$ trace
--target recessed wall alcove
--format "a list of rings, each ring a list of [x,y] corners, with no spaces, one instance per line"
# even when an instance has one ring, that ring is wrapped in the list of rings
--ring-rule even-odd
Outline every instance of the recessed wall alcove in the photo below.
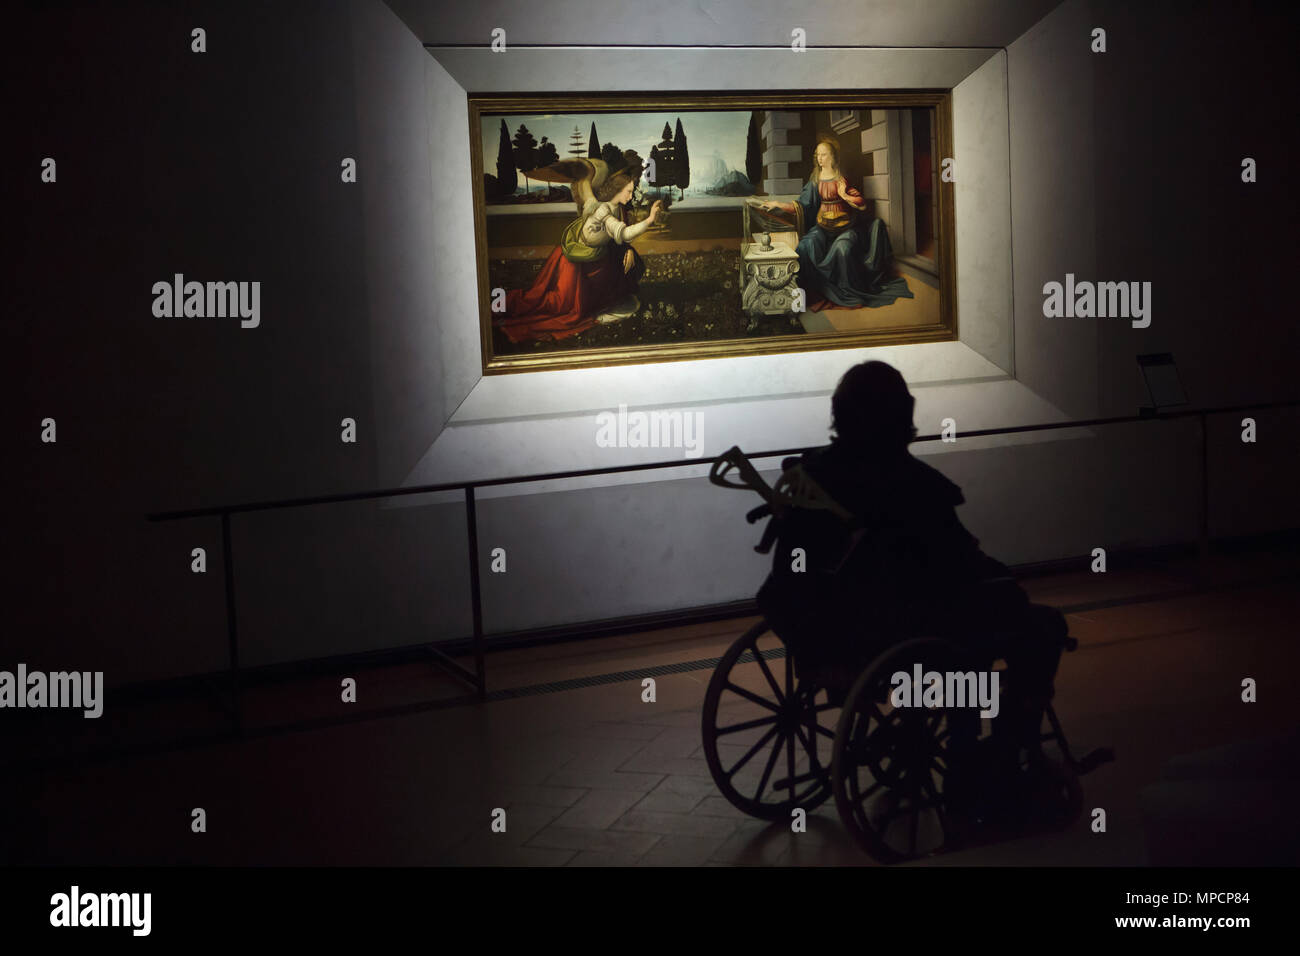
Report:
[[[916,420],[921,432],[936,433],[943,418],[955,418],[959,431],[1087,417],[1096,408],[1097,331],[1089,324],[1045,326],[1041,311],[1041,284],[1055,276],[1092,269],[1091,93],[1086,50],[1072,40],[1088,22],[1082,4],[1066,4],[1007,47],[813,48],[798,54],[784,48],[523,48],[503,57],[479,46],[426,46],[430,161],[434,183],[435,260],[428,264],[438,307],[429,317],[426,390],[436,390],[446,420],[417,422],[398,414],[380,415],[378,426],[403,429],[402,454],[379,452],[392,484],[424,484],[632,464],[682,454],[659,448],[601,448],[596,441],[597,414],[619,408],[700,412],[706,460],[736,443],[748,451],[820,444],[828,438],[830,393],[844,369],[872,357],[899,367],[917,397]],[[768,89],[951,89],[953,97],[958,340],[948,342],[510,374],[482,375],[470,176],[461,190],[447,187],[445,170],[469,170],[468,93],[574,91],[574,58],[581,62],[584,92],[635,91],[652,75],[658,92]],[[752,552],[757,532],[742,519],[752,502],[714,488],[703,479],[708,467],[683,458],[683,468],[483,489],[478,494],[480,539],[484,548],[505,547],[511,573],[483,577],[488,633],[734,601],[752,596],[768,560]],[[920,454],[943,454],[944,468],[965,486],[1020,467],[992,444],[1063,448],[1095,437],[1074,429],[1004,440],[918,447]],[[1016,555],[1002,545],[1007,498],[964,509],[964,518],[1010,561],[1041,559],[1083,546],[1085,528],[1063,537],[1059,527],[1016,537]],[[395,498],[386,508],[461,508],[458,494]],[[1079,454],[1049,454],[1046,466],[1068,474]],[[1036,465],[1018,475],[1027,495],[1047,474]],[[375,356],[390,355],[411,343],[396,334],[391,342],[376,341]],[[429,436],[420,448],[412,429],[419,427]],[[1073,104],[1068,116],[1055,110],[1061,100]]]
[[[574,57],[579,55],[589,92],[635,90],[640,78],[654,74],[661,90],[753,90],[755,77],[768,77],[788,89],[949,89],[953,91],[958,341],[582,369],[481,375],[471,194],[445,188],[438,194],[436,283],[445,306],[433,318],[441,368],[446,396],[449,418],[408,471],[392,478],[410,484],[604,466],[665,457],[663,449],[600,449],[594,440],[597,414],[624,405],[631,409],[689,409],[703,414],[706,457],[735,444],[754,450],[821,443],[826,438],[827,397],[844,369],[868,358],[882,358],[900,369],[917,395],[917,422],[922,431],[938,431],[940,419],[952,416],[963,430],[1054,420],[1091,411],[1087,399],[1095,390],[1096,361],[1058,361],[1061,343],[1032,355],[1018,347],[1016,315],[1041,308],[1038,294],[1017,301],[1014,262],[1017,209],[1013,178],[1013,102],[1007,49],[917,49],[817,48],[797,54],[785,49],[732,48],[522,49],[503,57],[484,48],[430,47],[431,153],[440,184],[447,170],[468,169],[467,93],[572,90]],[[1031,195],[1019,207],[1020,218],[1070,215],[1068,194],[1056,211]],[[1083,327],[1066,330],[1074,356],[1095,354],[1095,341]],[[1044,256],[1030,228],[1022,250],[1027,261]],[[1075,137],[1088,135],[1086,110],[1070,120]],[[655,480],[644,474],[601,478],[601,484]],[[513,494],[550,490],[542,485],[497,491]],[[1034,373],[1048,363],[1056,367],[1050,377]],[[1031,152],[1047,161],[1051,154],[1035,144]]]

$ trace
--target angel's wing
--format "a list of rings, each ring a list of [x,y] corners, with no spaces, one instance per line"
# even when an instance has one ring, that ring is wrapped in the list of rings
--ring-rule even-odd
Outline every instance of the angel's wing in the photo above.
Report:
[[[601,159],[579,157],[574,159],[562,160],[545,167],[539,168],[528,173],[530,178],[545,182],[569,183],[572,187],[573,197],[580,214],[588,202],[594,198],[594,190],[603,184],[609,173],[607,164]]]

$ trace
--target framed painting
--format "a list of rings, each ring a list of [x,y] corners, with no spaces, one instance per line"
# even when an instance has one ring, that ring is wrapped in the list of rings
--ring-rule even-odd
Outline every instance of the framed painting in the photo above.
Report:
[[[497,373],[952,340],[957,337],[953,188],[943,174],[943,159],[952,155],[951,95],[948,91],[822,92],[783,93],[614,94],[469,95],[469,113],[478,278],[484,373]]]

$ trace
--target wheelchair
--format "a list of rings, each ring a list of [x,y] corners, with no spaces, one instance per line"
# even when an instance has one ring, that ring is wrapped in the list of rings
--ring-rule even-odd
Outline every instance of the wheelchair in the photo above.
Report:
[[[854,652],[828,651],[803,637],[783,639],[766,618],[753,626],[726,650],[710,678],[702,713],[703,750],[712,777],[721,794],[740,811],[766,821],[789,821],[797,808],[810,812],[833,797],[840,819],[859,847],[882,864],[899,863],[1025,833],[1065,829],[1083,813],[1083,797],[1078,778],[1115,757],[1104,747],[1076,760],[1050,702],[1035,746],[1025,746],[1013,779],[990,780],[987,773],[997,719],[947,700],[931,706],[894,706],[894,675],[901,672],[967,673],[981,669],[966,650],[943,638],[922,636],[854,642]],[[765,503],[747,513],[749,522],[772,517],[756,550],[766,554],[776,539],[780,523],[798,508],[828,511],[846,522],[852,518],[790,457],[775,488],[766,483],[737,446],[714,462],[709,480],[720,487],[758,491]],[[1048,760],[1041,747],[1054,742],[1061,760]],[[1078,641],[1064,636],[1063,650],[1074,651]],[[1004,818],[1010,805],[1014,819]]]

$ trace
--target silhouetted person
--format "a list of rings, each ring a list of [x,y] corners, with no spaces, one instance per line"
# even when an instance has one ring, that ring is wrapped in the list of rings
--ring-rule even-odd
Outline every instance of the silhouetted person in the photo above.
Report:
[[[856,517],[856,528],[827,512],[803,512],[783,525],[771,575],[758,597],[761,609],[792,647],[797,660],[845,654],[856,668],[885,647],[911,637],[942,637],[967,649],[978,667],[988,667],[997,657],[1007,660],[1008,681],[998,720],[999,756],[1009,768],[1023,743],[1035,746],[1067,632],[1064,617],[1053,608],[1031,604],[1004,566],[983,553],[954,511],[964,500],[961,490],[941,473],[909,454],[908,445],[917,435],[912,421],[914,402],[900,373],[884,362],[872,361],[852,367],[842,378],[832,398],[833,441],[802,456],[803,468],[826,492]],[[792,571],[793,548],[805,549],[807,572]],[[822,613],[806,614],[813,605]]]

